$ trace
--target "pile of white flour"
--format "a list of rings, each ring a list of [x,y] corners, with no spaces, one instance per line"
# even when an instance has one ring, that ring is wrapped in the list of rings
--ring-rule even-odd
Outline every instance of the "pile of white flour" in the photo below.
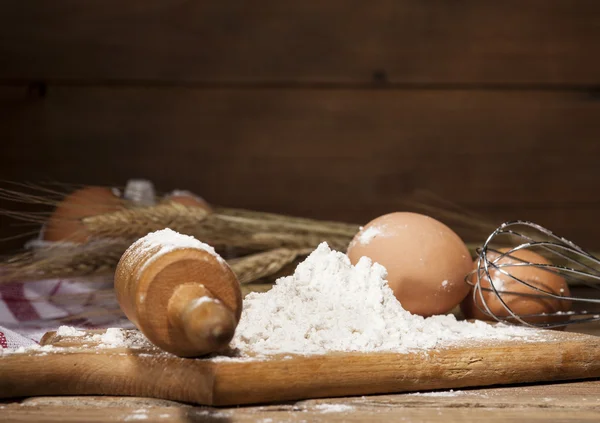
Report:
[[[353,267],[345,254],[331,250],[324,242],[298,267],[293,275],[279,279],[269,292],[249,294],[244,301],[243,313],[232,344],[243,353],[274,354],[283,353],[319,354],[331,351],[359,351],[363,352],[384,351],[405,352],[447,346],[469,340],[497,340],[535,338],[535,330],[518,327],[502,325],[493,326],[482,322],[473,323],[458,321],[451,315],[424,318],[405,311],[387,284],[385,268],[364,257]]]

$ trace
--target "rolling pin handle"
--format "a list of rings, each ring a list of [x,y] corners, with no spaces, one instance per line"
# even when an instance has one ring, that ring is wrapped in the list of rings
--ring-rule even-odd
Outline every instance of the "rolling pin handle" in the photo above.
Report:
[[[170,323],[181,330],[192,344],[198,349],[198,355],[206,354],[217,351],[227,346],[233,337],[237,323],[233,312],[220,301],[214,298],[212,294],[204,285],[197,283],[186,283],[178,286],[169,301],[168,308],[168,316]]]

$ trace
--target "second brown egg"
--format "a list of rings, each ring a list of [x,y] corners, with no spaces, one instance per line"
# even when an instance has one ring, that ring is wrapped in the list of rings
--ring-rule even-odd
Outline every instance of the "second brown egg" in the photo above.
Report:
[[[488,264],[487,273],[482,262],[475,261],[475,272],[471,278],[471,283],[475,284],[479,273],[479,288],[469,294],[461,304],[461,309],[465,317],[484,320],[507,319],[516,322],[512,314],[519,316],[523,321],[533,324],[546,323],[551,323],[558,318],[551,314],[569,311],[571,305],[570,301],[552,297],[551,295],[569,297],[570,293],[569,288],[564,278],[557,273],[534,265],[550,265],[550,261],[534,251],[522,249],[501,257],[499,253],[509,253],[509,248],[504,248],[494,252],[490,252],[487,257]],[[533,265],[523,265],[529,263]]]

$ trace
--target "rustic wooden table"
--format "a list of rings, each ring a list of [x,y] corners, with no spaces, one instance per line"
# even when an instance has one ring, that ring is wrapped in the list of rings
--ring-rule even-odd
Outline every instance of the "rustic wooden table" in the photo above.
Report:
[[[422,393],[311,400],[285,404],[232,408],[218,408],[198,407],[156,399],[113,397],[38,397],[0,404],[0,421],[23,422],[41,421],[56,422],[122,422],[126,421],[163,422],[261,422],[266,423],[283,422],[318,422],[323,421],[346,422],[401,422],[423,421],[434,422],[503,422],[518,421],[537,422],[600,422],[600,380],[571,383]]]

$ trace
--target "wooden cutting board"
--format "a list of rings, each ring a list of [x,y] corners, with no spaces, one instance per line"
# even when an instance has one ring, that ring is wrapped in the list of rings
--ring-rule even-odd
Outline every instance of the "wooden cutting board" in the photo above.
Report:
[[[600,377],[600,337],[543,330],[536,341],[490,341],[486,344],[473,343],[421,353],[400,354],[394,353],[334,353],[318,356],[283,356],[266,359],[257,358],[218,360],[178,358],[150,346],[135,349],[123,348],[100,348],[78,337],[61,337],[51,332],[44,337],[43,344],[58,347],[53,351],[40,350],[0,355],[0,397],[14,397],[48,395],[76,395],[97,394],[153,397],[209,405],[229,405],[259,403],[312,398],[429,390],[530,382],[552,381]]]

